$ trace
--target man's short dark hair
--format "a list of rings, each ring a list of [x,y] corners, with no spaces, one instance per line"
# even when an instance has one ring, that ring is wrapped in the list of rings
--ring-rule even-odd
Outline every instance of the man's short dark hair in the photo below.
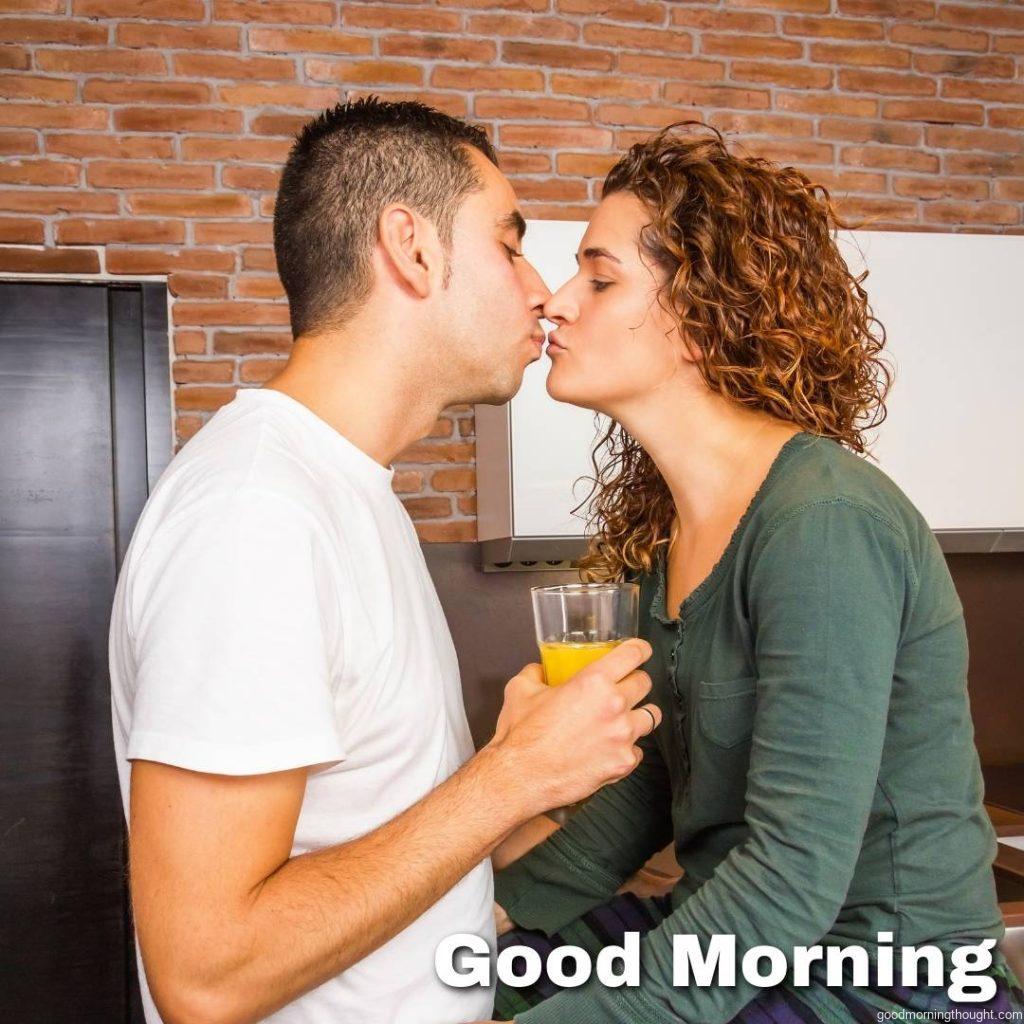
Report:
[[[377,220],[382,209],[391,202],[404,202],[435,224],[446,254],[450,252],[455,216],[465,196],[483,187],[466,147],[474,147],[497,165],[497,158],[483,130],[415,101],[385,102],[373,96],[326,110],[303,128],[291,149],[283,171],[274,213],[274,243],[278,272],[289,301],[293,336],[343,324],[364,301],[372,288],[371,254],[377,239]]]

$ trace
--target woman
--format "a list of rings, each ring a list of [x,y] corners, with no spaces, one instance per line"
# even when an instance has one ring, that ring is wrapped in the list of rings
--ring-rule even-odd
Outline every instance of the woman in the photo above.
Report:
[[[731,155],[718,133],[679,133],[676,125],[628,151],[610,173],[578,254],[580,270],[548,302],[551,396],[611,416],[606,459],[597,472],[594,531],[582,567],[589,580],[635,579],[641,583],[641,631],[656,652],[647,665],[664,723],[641,743],[644,760],[629,777],[601,791],[563,827],[496,876],[498,910],[519,928],[509,937],[542,950],[565,941],[594,948],[643,929],[640,987],[606,988],[595,982],[560,992],[546,980],[528,989],[499,988],[496,1014],[526,1024],[570,1022],[878,1021],[878,1014],[1023,1006],[1019,984],[997,951],[989,971],[997,992],[986,1004],[953,1003],[947,993],[952,950],[1003,934],[991,869],[996,840],[985,811],[966,689],[967,642],[962,609],[935,537],[905,495],[864,457],[866,429],[882,421],[889,375],[880,357],[885,335],[833,240],[840,222],[827,192],[795,169]],[[869,981],[851,976],[834,988],[814,966],[809,985],[754,986],[737,971],[735,986],[673,986],[673,938],[691,934],[706,952],[714,935],[735,935],[737,963],[753,945],[866,947],[872,964]],[[877,976],[878,948],[936,944],[946,961],[938,984],[907,986]],[[665,898],[610,897],[653,853],[672,840],[684,875]]]

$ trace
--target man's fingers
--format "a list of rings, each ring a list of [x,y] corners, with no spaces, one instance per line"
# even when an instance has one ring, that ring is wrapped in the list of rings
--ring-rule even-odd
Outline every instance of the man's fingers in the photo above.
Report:
[[[619,692],[626,698],[628,707],[633,707],[641,701],[650,691],[652,687],[650,676],[642,670],[636,670],[624,678],[618,685]]]
[[[539,688],[545,688],[543,669],[539,663],[529,663],[520,672],[509,681],[506,687],[506,692],[510,689],[521,690],[528,692],[535,692]]]
[[[629,713],[636,739],[650,734],[662,722],[662,713],[659,707],[651,702]]]

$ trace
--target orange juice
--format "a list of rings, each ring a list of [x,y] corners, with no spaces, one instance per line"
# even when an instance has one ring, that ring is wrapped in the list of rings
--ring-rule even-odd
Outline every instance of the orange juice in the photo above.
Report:
[[[561,685],[586,666],[608,653],[622,642],[626,638],[619,638],[605,641],[576,642],[566,641],[543,642],[539,645],[546,683],[552,686]]]

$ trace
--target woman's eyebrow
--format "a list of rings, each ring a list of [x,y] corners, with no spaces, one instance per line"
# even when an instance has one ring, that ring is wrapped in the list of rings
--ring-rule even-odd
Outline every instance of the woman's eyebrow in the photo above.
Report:
[[[607,250],[602,247],[589,247],[581,253],[583,259],[596,259],[600,257],[604,257],[620,265],[622,261]],[[581,256],[576,254],[577,263],[580,262]]]

